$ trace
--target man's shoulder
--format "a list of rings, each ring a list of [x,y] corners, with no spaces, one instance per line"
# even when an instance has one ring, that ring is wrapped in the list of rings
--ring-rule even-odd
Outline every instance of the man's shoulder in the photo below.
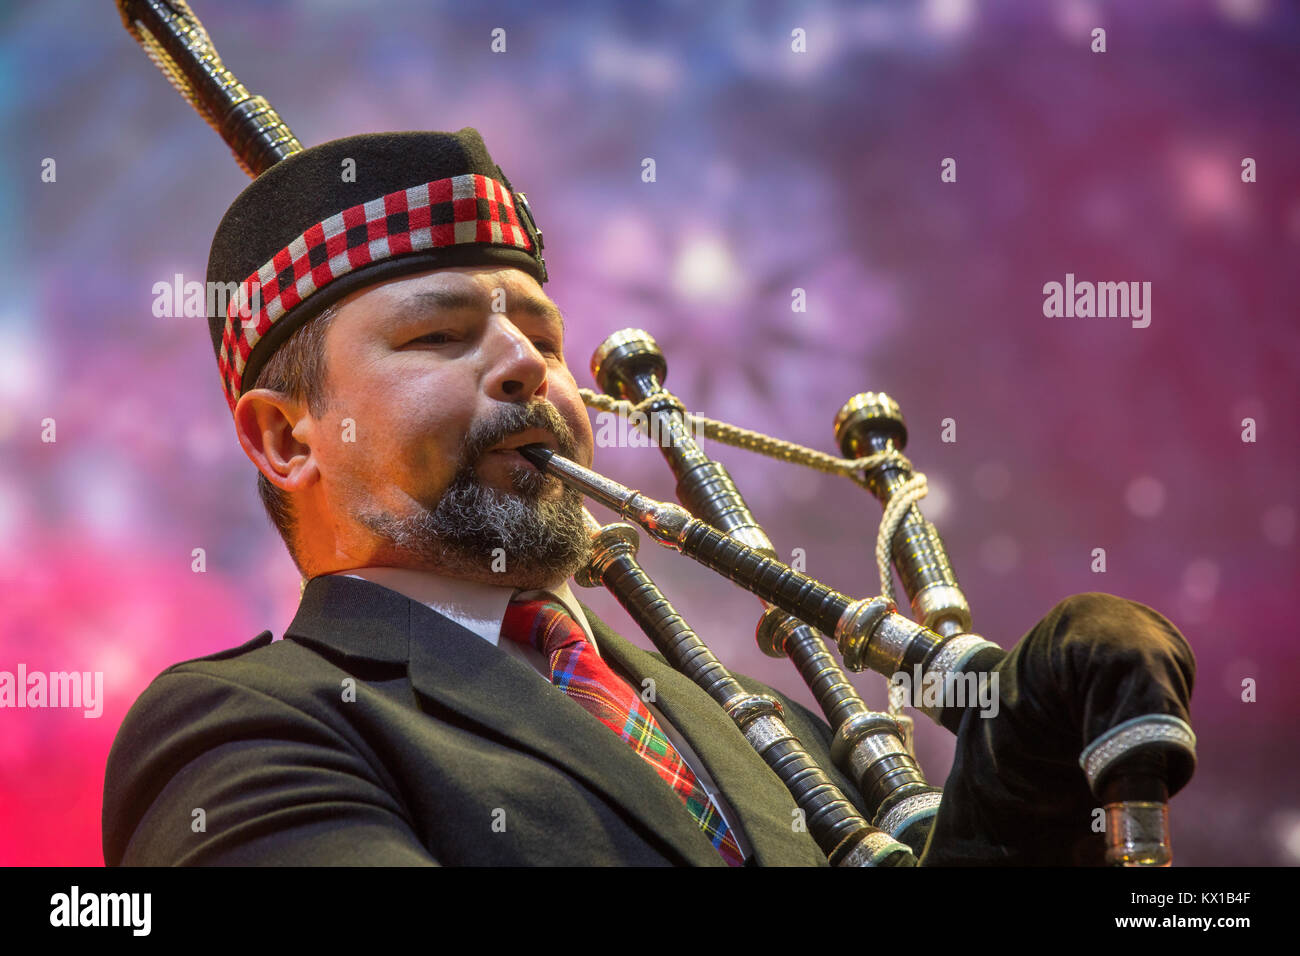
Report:
[[[356,709],[346,705],[348,688],[339,682],[352,675],[342,662],[291,639],[275,641],[267,630],[244,644],[174,664],[153,679],[134,702],[118,730],[106,761],[103,812],[104,861],[112,866],[124,860],[174,862],[179,859],[175,833],[188,834],[190,809],[222,807],[222,814],[238,810],[238,794],[245,791],[249,807],[277,796],[284,787],[267,779],[290,768],[348,766],[368,782],[376,779],[364,739],[350,721]],[[139,842],[130,858],[127,850],[137,838]]]
[[[318,690],[327,683],[337,689],[339,677],[348,673],[316,650],[292,640],[275,640],[268,629],[245,643],[171,665],[156,676],[136,698],[119,729],[113,748],[115,752],[154,739],[184,724],[218,726],[221,722],[238,721],[253,713],[279,712],[312,717],[329,723],[337,708],[316,705],[322,698]]]
[[[290,648],[307,651],[295,642],[274,639],[273,632],[269,629],[263,631],[245,643],[173,664],[161,673],[165,674],[182,669],[192,669],[198,664],[241,661],[250,664],[269,663],[285,653]]]
[[[164,683],[174,687],[181,682],[198,684],[208,681],[226,682],[245,685],[253,689],[284,689],[329,665],[317,651],[291,640],[274,640],[272,632],[267,629],[243,644],[179,662],[168,667],[156,676],[140,697],[146,696],[157,684]]]
[[[241,645],[216,652],[173,665],[173,667],[180,667],[185,665],[203,661],[215,661],[232,659],[242,657],[274,643],[273,633],[269,629],[263,631],[250,640]]]

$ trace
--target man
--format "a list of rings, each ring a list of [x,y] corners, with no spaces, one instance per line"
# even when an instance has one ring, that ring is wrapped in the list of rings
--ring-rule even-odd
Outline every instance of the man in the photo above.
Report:
[[[109,757],[104,804],[105,860],[117,864],[442,864],[825,865],[825,856],[802,826],[789,793],[712,699],[661,661],[618,636],[574,598],[566,580],[585,563],[589,548],[578,496],[530,466],[513,448],[538,441],[587,466],[594,459],[592,430],[564,355],[564,320],[540,287],[547,276],[531,214],[472,130],[354,136],[297,153],[268,170],[242,193],[217,229],[208,281],[241,283],[245,295],[212,321],[213,342],[241,448],[259,470],[262,496],[306,582],[299,611],[280,642],[266,632],[244,646],[172,667],[156,679],[130,710]],[[758,682],[736,675],[746,689],[778,697],[790,728],[851,800],[858,796],[829,758],[830,729],[821,719]],[[965,855],[944,862],[979,861],[978,841],[955,816],[948,822]],[[1040,628],[1065,633],[1064,620],[1085,610],[1077,599],[1061,604]],[[1138,620],[1137,606],[1111,599],[1101,608]],[[1069,810],[1079,812],[1081,775],[1074,772]],[[1006,860],[1010,837],[984,849]],[[339,173],[352,161],[356,182]]]
[[[618,637],[574,598],[567,582],[590,551],[578,497],[506,449],[537,440],[589,465],[594,451],[590,423],[563,354],[564,320],[541,289],[540,237],[473,129],[354,137],[298,153],[264,174],[234,203],[215,238],[208,279],[239,282],[261,270],[262,313],[249,320],[218,316],[213,334],[241,447],[259,469],[264,495],[307,582],[298,614],[279,643],[265,634],[240,648],[169,669],[144,693],[123,725],[109,762],[105,800],[105,857],[108,864],[229,863],[324,864],[819,864],[825,858],[794,820],[789,794],[712,700],[660,661]],[[557,600],[603,661],[639,693],[650,677],[658,695],[645,706],[699,788],[683,797],[643,755],[650,740],[632,746],[550,682],[549,654],[500,634],[507,611],[531,598]],[[789,703],[790,722],[829,766],[825,725]],[[388,195],[367,226],[343,210]],[[279,254],[306,233],[323,249],[295,247],[302,266]],[[344,158],[356,161],[356,184],[339,175]],[[431,194],[422,207],[407,190],[422,186]],[[340,214],[331,231],[311,227]]]

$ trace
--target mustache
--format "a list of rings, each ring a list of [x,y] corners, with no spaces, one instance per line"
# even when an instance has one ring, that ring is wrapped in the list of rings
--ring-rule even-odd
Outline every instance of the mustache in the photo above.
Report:
[[[554,406],[544,399],[524,404],[505,405],[500,411],[473,424],[466,435],[460,458],[461,471],[473,469],[488,450],[516,434],[531,429],[542,429],[550,432],[555,436],[560,454],[568,458],[576,457],[578,450],[576,438],[571,428]]]

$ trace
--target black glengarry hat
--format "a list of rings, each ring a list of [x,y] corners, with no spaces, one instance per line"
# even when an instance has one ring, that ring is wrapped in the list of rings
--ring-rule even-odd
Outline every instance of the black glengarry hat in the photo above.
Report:
[[[540,234],[523,195],[515,192],[474,128],[466,127],[455,133],[422,131],[364,134],[331,141],[288,156],[265,171],[236,198],[219,225],[210,250],[207,282],[238,286],[223,315],[209,316],[210,331],[231,413],[242,393],[251,388],[270,355],[301,325],[350,292],[378,281],[438,268],[474,265],[518,267],[543,284],[547,277]]]

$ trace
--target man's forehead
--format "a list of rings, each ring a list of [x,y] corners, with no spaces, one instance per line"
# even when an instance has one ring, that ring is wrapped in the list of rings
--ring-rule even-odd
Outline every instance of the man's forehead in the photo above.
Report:
[[[367,290],[361,298],[368,298],[371,304],[382,304],[385,317],[396,319],[437,310],[491,310],[504,308],[507,313],[519,313],[563,323],[562,313],[529,276],[517,270],[506,270],[477,273],[458,273],[449,269],[438,272],[382,284]]]
[[[453,288],[435,288],[416,291],[402,297],[401,304],[413,307],[432,307],[450,310],[459,309],[490,309],[499,295],[495,290],[478,287],[457,287]],[[518,291],[505,289],[503,305],[508,312],[523,312],[541,318],[554,318],[563,321],[558,307],[543,295],[525,290]]]

